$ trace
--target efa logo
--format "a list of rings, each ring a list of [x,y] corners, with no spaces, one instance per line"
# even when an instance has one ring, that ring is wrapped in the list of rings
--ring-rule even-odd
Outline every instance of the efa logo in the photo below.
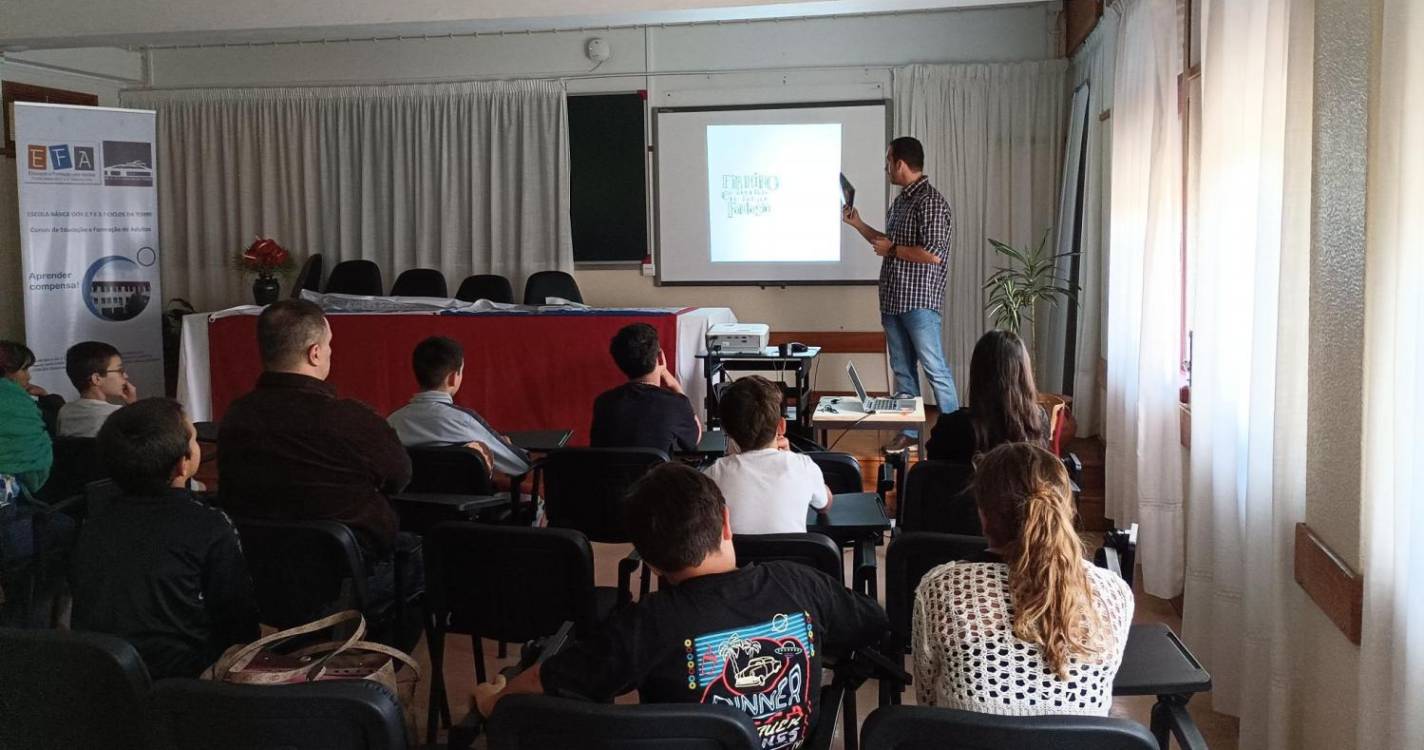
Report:
[[[67,144],[57,144],[53,145],[28,145],[28,169],[33,172],[58,172],[69,171],[94,173],[96,169],[95,164],[95,148],[91,146],[74,146]]]

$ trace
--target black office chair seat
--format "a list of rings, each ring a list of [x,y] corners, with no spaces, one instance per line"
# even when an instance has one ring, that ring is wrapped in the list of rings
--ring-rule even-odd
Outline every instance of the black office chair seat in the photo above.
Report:
[[[147,748],[142,723],[133,719],[141,713],[143,700],[150,687],[150,677],[138,653],[128,642],[111,635],[51,630],[15,630],[0,628],[0,747],[33,750],[72,750],[76,748],[100,748],[123,750]]]
[[[526,282],[523,305],[545,305],[548,297],[558,297],[574,303],[583,303],[582,295],[575,279],[568,273],[561,271],[541,271],[530,276]]]
[[[804,564],[830,575],[838,582],[844,582],[844,566],[841,548],[827,536],[814,532],[750,535],[734,535],[733,542],[738,564],[743,565],[754,562],[786,561]]]
[[[843,494],[856,493],[864,491],[861,467],[857,459],[852,455],[845,453],[825,451],[805,452],[821,470],[827,485],[833,494]]]
[[[547,750],[565,748],[580,748],[588,750],[625,750],[632,748],[691,750],[759,750],[761,743],[755,726],[748,715],[730,706],[687,704],[610,705],[539,695],[515,695],[502,698],[486,725],[490,750]]]
[[[331,294],[335,293],[353,295],[381,296],[385,293],[380,268],[372,260],[346,260],[336,264],[328,277],[325,292]]]
[[[241,685],[189,679],[160,680],[148,699],[145,712],[152,729],[151,747],[155,750],[252,750],[256,748],[281,748],[285,750],[407,750],[403,710],[398,700],[383,685],[367,680],[333,680],[293,685]]]
[[[1158,744],[1147,728],[1130,720],[1102,717],[1074,716],[1003,716],[951,709],[920,706],[888,706],[876,710],[867,719],[862,729],[861,743],[864,750],[1040,750],[1047,747],[1056,750],[1157,750]]]
[[[982,530],[975,499],[970,486],[974,473],[973,466],[938,460],[918,461],[909,471],[899,511],[900,527],[902,531],[923,531],[975,536],[982,535]]]
[[[514,299],[512,286],[508,278],[500,275],[488,274],[481,274],[468,276],[461,284],[455,296],[458,300],[471,302],[484,299],[497,303],[512,303]]]

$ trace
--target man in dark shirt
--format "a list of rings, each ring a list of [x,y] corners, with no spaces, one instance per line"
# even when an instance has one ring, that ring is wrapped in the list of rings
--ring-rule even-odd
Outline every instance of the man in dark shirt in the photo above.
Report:
[[[194,677],[216,661],[227,647],[258,638],[258,612],[238,537],[227,517],[184,488],[201,463],[195,429],[176,401],[152,397],[124,407],[109,416],[98,435],[98,446],[107,472],[126,495],[91,515],[84,525],[73,555],[73,628],[119,635],[134,644],[154,678]]]
[[[811,567],[789,562],[772,562],[738,569],[725,502],[715,483],[689,466],[669,464],[656,468],[635,485],[624,505],[628,531],[644,562],[658,571],[671,586],[616,614],[604,627],[504,684],[502,678],[474,689],[478,711],[488,717],[502,695],[539,692],[604,701],[636,689],[644,702],[673,702],[730,705],[749,714],[757,725],[764,749],[795,748],[807,737],[816,713],[823,651],[860,647],[880,641],[888,623],[880,605]]]
[[[303,300],[283,300],[268,306],[259,317],[257,336],[264,368],[255,390],[236,400],[222,419],[219,432],[219,492],[223,507],[235,516],[279,520],[335,520],[352,528],[364,549],[379,559],[389,556],[399,523],[387,496],[401,491],[411,478],[411,463],[394,430],[374,410],[356,400],[338,399],[334,389],[323,381],[330,372],[332,332],[319,306]]]
[[[591,447],[640,447],[661,450],[671,453],[694,450],[700,440],[702,427],[678,380],[668,371],[666,357],[660,346],[656,329],[646,323],[635,323],[621,328],[611,341],[610,352],[617,365],[630,380],[625,384],[603,393],[595,400],[590,439]]]

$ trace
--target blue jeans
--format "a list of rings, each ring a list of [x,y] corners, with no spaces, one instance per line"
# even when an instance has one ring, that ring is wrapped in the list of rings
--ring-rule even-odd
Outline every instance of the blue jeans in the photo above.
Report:
[[[938,311],[929,309],[913,309],[900,314],[882,314],[882,323],[886,335],[891,369],[893,373],[895,395],[908,397],[921,396],[917,366],[923,367],[941,413],[947,414],[959,409],[957,393],[949,366],[944,357],[942,345],[942,316]],[[918,438],[917,429],[905,429],[904,434],[912,438]]]

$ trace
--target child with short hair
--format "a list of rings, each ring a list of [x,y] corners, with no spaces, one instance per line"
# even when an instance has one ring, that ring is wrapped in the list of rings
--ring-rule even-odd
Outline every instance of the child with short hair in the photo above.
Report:
[[[136,388],[128,379],[119,351],[110,344],[96,341],[84,341],[71,346],[66,353],[66,373],[79,394],[79,398],[64,405],[59,411],[58,437],[96,437],[106,419],[125,404],[131,404],[138,400]]]
[[[759,534],[805,532],[807,507],[826,511],[833,500],[820,468],[808,456],[790,452],[785,435],[786,423],[781,414],[782,393],[778,386],[758,375],[737,379],[726,391],[720,401],[720,411],[728,442],[728,453],[705,471],[725,496],[730,515],[732,531],[737,534]]]

